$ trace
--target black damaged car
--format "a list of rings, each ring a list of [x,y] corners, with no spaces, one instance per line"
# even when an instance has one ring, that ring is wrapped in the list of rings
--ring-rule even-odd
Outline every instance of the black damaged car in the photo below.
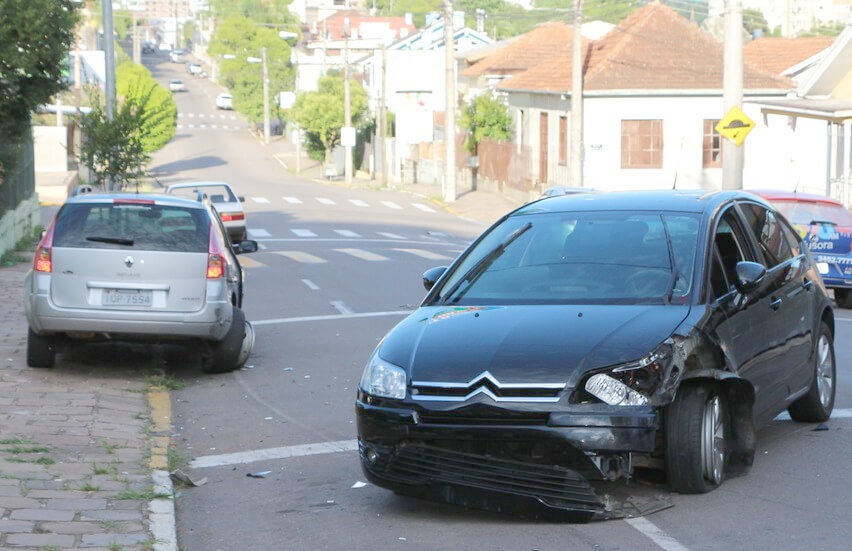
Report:
[[[719,486],[727,476],[743,472],[754,462],[755,430],[786,409],[796,422],[821,422],[830,418],[835,396],[834,320],[831,304],[808,250],[786,220],[761,198],[744,192],[665,191],[592,194],[544,198],[509,213],[478,238],[451,266],[431,269],[422,276],[429,292],[418,310],[397,325],[378,345],[364,369],[356,401],[360,458],[364,473],[373,484],[401,493],[494,510],[569,512],[584,519],[607,516],[610,504],[597,486],[631,479],[639,466],[664,471],[671,491],[702,494]]]

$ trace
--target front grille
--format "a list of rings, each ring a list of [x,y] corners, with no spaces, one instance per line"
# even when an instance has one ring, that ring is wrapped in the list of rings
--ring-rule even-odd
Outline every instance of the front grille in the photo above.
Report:
[[[549,413],[541,413],[535,412],[529,413],[517,412],[480,411],[467,412],[463,410],[445,412],[438,412],[418,413],[419,422],[425,424],[471,426],[540,426],[548,424]]]
[[[397,449],[388,462],[382,476],[407,484],[419,484],[435,482],[536,499],[551,507],[594,512],[601,511],[605,508],[585,478],[575,471],[560,466],[535,464],[495,458],[491,456],[465,453],[417,444],[404,444]]]

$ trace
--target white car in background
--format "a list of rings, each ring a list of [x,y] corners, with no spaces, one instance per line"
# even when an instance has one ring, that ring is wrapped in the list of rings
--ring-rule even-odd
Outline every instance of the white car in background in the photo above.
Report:
[[[243,196],[237,196],[229,184],[217,181],[200,182],[173,184],[167,187],[166,193],[197,200],[205,200],[210,202],[222,221],[232,242],[239,243],[247,238],[246,218],[242,203],[246,200]]]
[[[217,95],[215,102],[217,108],[220,109],[230,110],[233,109],[232,104],[232,95],[225,93],[221,93]]]
[[[181,79],[171,79],[169,82],[169,90],[172,92],[182,92],[186,90],[184,83]]]

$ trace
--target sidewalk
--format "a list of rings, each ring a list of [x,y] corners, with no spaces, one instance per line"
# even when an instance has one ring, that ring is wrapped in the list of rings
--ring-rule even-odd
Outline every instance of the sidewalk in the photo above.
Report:
[[[417,196],[461,217],[470,219],[489,225],[508,212],[520,206],[520,202],[515,201],[500,194],[491,192],[458,188],[456,201],[449,203],[442,201],[442,189],[440,184],[416,184],[408,183],[396,184],[389,178],[387,189],[397,190]],[[280,136],[273,136],[269,144],[265,145],[268,152],[287,170],[296,175],[296,146]],[[347,186],[342,177],[331,180],[324,177],[321,163],[309,158],[302,148],[298,175],[306,179],[327,184]],[[363,173],[359,172],[354,177],[350,187],[358,188],[384,189],[381,177],[373,180]],[[259,137],[261,144],[263,139]]]
[[[12,266],[0,266],[0,299],[6,308],[0,322],[0,550],[86,549],[95,551],[176,550],[171,483],[163,470],[166,450],[154,448],[158,442],[151,432],[160,425],[148,423],[153,411],[148,402],[160,393],[148,393],[143,373],[129,369],[119,357],[102,358],[91,363],[65,359],[58,369],[31,369],[26,366],[27,325],[23,310],[23,280],[32,258],[31,252]]]

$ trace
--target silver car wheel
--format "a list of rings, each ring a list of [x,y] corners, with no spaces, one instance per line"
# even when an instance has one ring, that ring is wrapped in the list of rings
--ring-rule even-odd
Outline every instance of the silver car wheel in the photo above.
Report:
[[[832,392],[834,384],[834,369],[833,360],[830,348],[830,344],[827,336],[824,334],[820,336],[817,348],[817,363],[816,380],[820,403],[823,408],[828,408],[832,399]]]
[[[703,476],[715,485],[721,484],[724,467],[725,439],[721,400],[718,395],[714,395],[711,399],[706,402],[701,427],[701,456],[703,460]]]
[[[244,365],[250,355],[254,345],[255,335],[253,327],[247,319],[245,322],[245,335],[242,341],[237,363],[236,367],[238,368]]]

